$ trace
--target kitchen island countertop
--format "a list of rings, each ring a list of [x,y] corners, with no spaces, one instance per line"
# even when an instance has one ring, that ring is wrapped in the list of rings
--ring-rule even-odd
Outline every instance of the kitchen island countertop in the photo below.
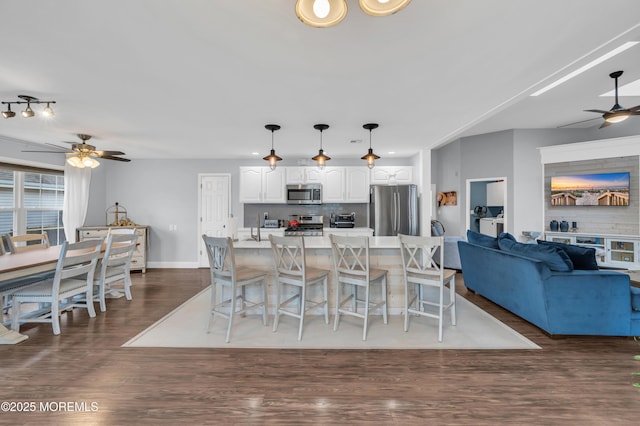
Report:
[[[369,242],[371,249],[399,249],[399,239],[395,236],[383,236],[381,237],[370,237]],[[268,239],[259,242],[252,240],[233,241],[234,248],[239,249],[271,248],[270,243]],[[328,236],[316,237],[305,237],[305,247],[307,248],[330,249],[330,241]]]

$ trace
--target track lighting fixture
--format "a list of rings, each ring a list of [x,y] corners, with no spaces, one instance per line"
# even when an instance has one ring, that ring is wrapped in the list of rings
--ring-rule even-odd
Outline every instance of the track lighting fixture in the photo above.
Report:
[[[275,154],[274,145],[274,132],[282,127],[276,124],[268,124],[264,126],[266,129],[271,131],[272,136],[271,139],[272,141],[270,154],[264,157],[263,156],[263,160],[267,160],[272,171],[276,168],[276,162],[283,159]]]
[[[317,165],[320,170],[324,169],[326,161],[330,160],[331,158],[325,155],[322,148],[322,132],[330,127],[326,124],[317,124],[313,126],[315,129],[320,131],[320,147],[318,155],[312,157],[312,160],[317,161]]]
[[[297,17],[305,24],[313,27],[322,28],[330,27],[339,24],[346,16],[348,10],[346,0],[297,0],[295,8]],[[411,0],[359,0],[360,8],[369,15],[374,16],[387,16],[396,13],[408,5]]]
[[[21,115],[26,118],[34,117],[35,111],[32,109],[31,104],[46,104],[46,107],[42,110],[42,115],[46,117],[52,117],[55,113],[49,104],[54,104],[57,102],[50,100],[46,101],[42,101],[32,96],[26,95],[19,95],[18,98],[23,99],[20,101],[3,101],[2,104],[7,105],[7,110],[2,112],[2,116],[6,119],[11,118],[16,116],[15,112],[11,110],[11,104],[27,104],[26,108],[21,112]]]
[[[380,126],[376,123],[368,123],[363,125],[363,128],[369,130],[369,135],[370,145],[367,154],[360,158],[363,160],[366,160],[369,168],[372,169],[375,165],[375,161],[381,157],[373,153],[371,142],[371,134],[372,130],[377,128]]]

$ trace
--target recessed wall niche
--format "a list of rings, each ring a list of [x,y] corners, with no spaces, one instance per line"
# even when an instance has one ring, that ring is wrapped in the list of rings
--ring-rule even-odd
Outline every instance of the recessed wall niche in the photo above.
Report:
[[[639,222],[640,214],[639,156],[632,156],[590,160],[545,164],[544,169],[544,204],[545,230],[549,231],[549,224],[551,220],[573,222],[577,222],[578,232],[631,235],[638,235],[640,231],[640,226]],[[629,206],[551,206],[551,177],[581,174],[623,172],[630,172]]]

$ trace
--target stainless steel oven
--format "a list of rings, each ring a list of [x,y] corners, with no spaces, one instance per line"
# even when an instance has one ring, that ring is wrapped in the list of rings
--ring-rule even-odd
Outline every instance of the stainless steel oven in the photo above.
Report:
[[[287,204],[296,204],[300,205],[309,204],[322,204],[322,184],[290,184],[286,186],[287,200]]]

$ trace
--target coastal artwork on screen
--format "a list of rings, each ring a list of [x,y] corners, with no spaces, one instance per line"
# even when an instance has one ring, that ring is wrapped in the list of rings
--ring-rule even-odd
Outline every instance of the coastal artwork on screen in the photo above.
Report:
[[[582,174],[551,177],[551,206],[629,206],[630,179],[630,172],[617,172],[616,173]]]

